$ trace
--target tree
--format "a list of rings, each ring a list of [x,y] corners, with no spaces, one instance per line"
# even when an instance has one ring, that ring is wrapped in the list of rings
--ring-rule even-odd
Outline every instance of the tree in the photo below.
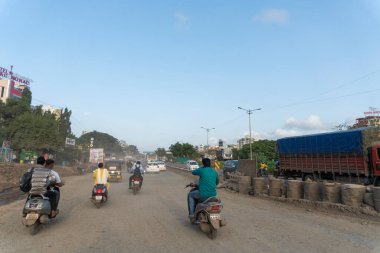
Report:
[[[353,129],[354,127],[350,125],[346,122],[343,123],[338,125],[334,127],[335,130],[342,131]]]
[[[106,133],[96,132],[98,131],[94,131],[85,134],[78,138],[77,143],[79,145],[80,145],[84,147],[89,147],[91,140],[91,138],[94,138],[93,144],[93,148],[103,148],[105,153],[107,154],[111,154],[120,155],[124,153],[123,150],[122,146],[120,144],[119,140],[112,136]]]
[[[14,149],[19,150],[24,149],[31,150],[44,151],[48,151],[52,152],[57,150],[58,135],[55,118],[50,114],[41,114],[38,110],[31,112],[26,112],[18,116],[18,117],[11,121],[7,129],[6,136],[11,140],[11,144]]]
[[[166,155],[166,150],[163,148],[157,148],[157,150],[155,152],[159,159],[165,157]]]
[[[170,152],[172,152],[173,156],[175,157],[179,157],[196,158],[198,155],[198,153],[195,148],[191,144],[187,143],[180,144],[178,141],[177,143],[173,144],[169,147]]]
[[[133,155],[137,155],[141,153],[139,151],[137,147],[138,146],[132,145],[128,145],[126,149],[126,153],[133,156]]]
[[[64,109],[62,109],[60,114],[57,120],[58,136],[58,145],[63,148],[65,145],[66,138],[73,138],[74,136],[71,131],[71,123],[70,119],[72,112],[66,108]]]
[[[252,148],[253,152],[256,156],[265,157],[267,161],[268,160],[276,160],[278,157],[276,151],[276,141],[270,140],[259,140],[252,143]],[[244,145],[239,154],[240,158],[244,159],[248,159],[249,158],[250,150],[249,144],[245,144],[247,145]]]

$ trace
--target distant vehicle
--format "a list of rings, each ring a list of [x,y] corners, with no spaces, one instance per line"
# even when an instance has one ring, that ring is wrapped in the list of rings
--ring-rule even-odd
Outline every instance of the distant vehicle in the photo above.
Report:
[[[105,161],[105,165],[104,167],[109,171],[110,177],[110,181],[118,181],[118,182],[122,181],[122,173],[121,173],[124,162],[125,161],[119,160],[107,160],[109,161]]]
[[[146,168],[146,173],[159,173],[160,171],[160,170],[159,166],[157,162],[148,162]]]
[[[161,161],[157,161],[157,163],[159,167],[160,171],[166,171],[166,167],[165,162]]]
[[[197,162],[192,160],[190,160],[186,162],[186,168],[191,171],[194,170],[195,170],[199,168],[199,166]]]
[[[223,176],[224,180],[225,180],[229,178],[228,173],[231,173],[236,171],[238,166],[238,160],[229,160],[224,162],[223,171]]]

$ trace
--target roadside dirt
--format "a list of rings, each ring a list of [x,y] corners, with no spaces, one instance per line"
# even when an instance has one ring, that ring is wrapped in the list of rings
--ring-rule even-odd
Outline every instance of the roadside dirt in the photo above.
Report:
[[[18,187],[19,179],[27,170],[33,166],[34,165],[28,164],[22,164],[11,163],[7,164],[0,164],[0,193],[6,190],[11,188]],[[65,167],[55,166],[54,170],[58,172],[60,176],[64,177],[69,176],[78,175],[78,173],[76,169],[71,167]]]

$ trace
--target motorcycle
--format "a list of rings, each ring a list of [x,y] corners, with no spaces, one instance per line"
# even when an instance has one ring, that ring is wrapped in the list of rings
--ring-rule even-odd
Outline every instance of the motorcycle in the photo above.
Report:
[[[138,194],[137,193],[141,188],[141,179],[138,177],[133,177],[132,180],[132,190],[134,195]]]
[[[221,210],[223,209],[223,205],[221,204],[221,200],[217,197],[211,197],[202,202],[198,202],[196,205],[194,218],[191,218],[190,221],[192,224],[196,224],[199,226],[200,230],[208,234],[211,239],[215,239],[217,236],[217,232],[219,228],[226,225],[226,221],[221,217]],[[191,192],[197,190],[198,190],[198,184],[191,183],[184,188],[191,187],[193,188],[189,191]]]
[[[47,223],[56,216],[52,217],[51,214],[52,210],[49,198],[41,194],[29,194],[26,201],[24,205],[23,212],[22,211],[23,217],[22,222],[25,226],[29,228],[29,232],[32,236],[37,233],[41,224]],[[57,193],[59,197],[59,188],[54,186],[55,183],[54,178],[51,181],[51,186]],[[58,196],[57,201],[58,203],[59,198]]]
[[[92,196],[92,200],[96,207],[99,208],[101,207],[102,203],[104,203],[107,201],[108,197],[107,189],[106,185],[100,184],[98,184],[94,186]]]

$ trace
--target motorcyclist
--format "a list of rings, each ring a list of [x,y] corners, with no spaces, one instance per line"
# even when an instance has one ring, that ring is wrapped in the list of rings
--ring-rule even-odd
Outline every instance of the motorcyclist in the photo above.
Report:
[[[46,168],[50,169],[51,176],[54,177],[55,183],[53,186],[49,186],[48,188],[50,191],[54,191],[56,195],[56,202],[57,208],[59,203],[60,197],[60,191],[58,187],[62,187],[64,184],[61,179],[58,173],[54,170],[53,170],[55,163],[56,162],[52,159],[47,159],[45,165]]]
[[[211,166],[211,162],[209,158],[203,158],[202,161],[203,167],[192,171],[192,174],[199,176],[198,190],[194,190],[189,192],[188,197],[188,204],[189,218],[193,219],[195,211],[196,205],[199,201],[202,202],[206,200],[211,197],[216,197],[217,193],[216,191],[216,187],[219,183],[219,178],[218,174]]]
[[[28,194],[35,195],[39,195],[41,194],[49,198],[49,201],[51,205],[51,217],[53,218],[60,212],[57,208],[57,192],[55,191],[50,190],[50,183],[49,179],[52,175],[51,170],[44,166],[46,162],[44,157],[42,156],[41,156],[37,158],[37,164],[33,169],[33,171],[31,181],[31,189]]]
[[[93,174],[94,186],[100,184],[100,185],[104,185],[106,186],[106,190],[105,194],[107,198],[108,196],[108,192],[110,185],[109,183],[110,175],[107,169],[103,167],[105,166],[104,165],[101,161],[98,165],[98,169],[97,167],[93,172]],[[92,195],[94,195],[94,193],[92,190]]]
[[[142,166],[140,161],[137,161],[133,167],[132,166],[131,174],[132,174],[129,179],[129,189],[131,189],[132,185],[132,178],[137,177],[140,179],[140,187],[141,187],[143,182],[143,178],[142,175],[143,175],[145,171],[144,172],[143,166]]]

